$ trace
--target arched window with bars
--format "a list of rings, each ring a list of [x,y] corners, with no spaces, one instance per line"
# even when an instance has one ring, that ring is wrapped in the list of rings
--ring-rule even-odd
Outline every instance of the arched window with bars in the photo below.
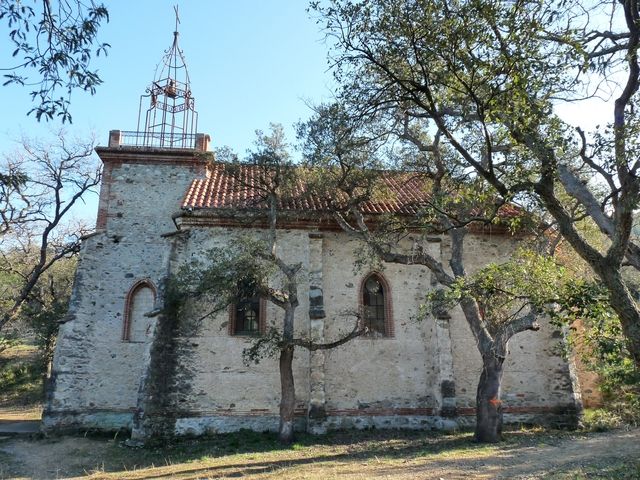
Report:
[[[367,336],[378,337],[394,337],[391,297],[391,291],[388,283],[382,274],[378,272],[372,272],[363,279],[360,289],[360,304],[364,323],[368,330]]]
[[[229,331],[230,335],[239,336],[257,336],[265,333],[265,324],[266,302],[261,296],[257,294],[257,288],[255,283],[249,279],[245,279],[238,282],[236,296],[239,300],[229,306]]]

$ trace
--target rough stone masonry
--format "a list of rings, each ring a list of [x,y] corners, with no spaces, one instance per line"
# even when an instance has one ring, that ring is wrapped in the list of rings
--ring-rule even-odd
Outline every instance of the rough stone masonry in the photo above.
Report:
[[[211,179],[212,167],[206,155],[208,137],[200,134],[195,150],[121,146],[119,131],[113,131],[108,146],[96,149],[104,165],[96,232],[84,240],[68,317],[61,328],[51,374],[51,387],[43,418],[43,429],[57,431],[75,429],[130,430],[134,439],[144,440],[155,436],[198,435],[242,429],[276,430],[280,390],[277,361],[268,359],[247,368],[242,361],[242,352],[254,338],[234,333],[229,312],[222,312],[193,331],[162,312],[164,281],[171,272],[213,246],[224,246],[252,228],[215,207],[189,208],[184,199],[205,194],[194,190]],[[300,304],[295,322],[297,333],[318,341],[332,341],[353,328],[353,318],[344,314],[361,308],[363,283],[372,273],[383,283],[386,314],[384,334],[358,338],[334,350],[310,352],[298,349],[294,362],[297,397],[297,428],[319,433],[338,428],[448,428],[473,423],[476,387],[482,363],[471,333],[458,307],[434,317],[419,318],[418,310],[426,292],[437,284],[425,267],[387,264],[375,272],[353,269],[357,243],[328,222],[297,221],[283,226],[278,232],[280,248],[287,252],[287,262],[301,262]],[[558,354],[562,335],[544,322],[541,331],[518,334],[510,343],[503,393],[506,422],[574,423],[581,402],[572,365]],[[465,262],[470,270],[506,257],[518,241],[496,227],[468,236]],[[420,247],[439,258],[447,259],[448,238],[437,236],[409,239],[406,248]],[[278,308],[263,303],[262,320],[266,326],[280,324]]]

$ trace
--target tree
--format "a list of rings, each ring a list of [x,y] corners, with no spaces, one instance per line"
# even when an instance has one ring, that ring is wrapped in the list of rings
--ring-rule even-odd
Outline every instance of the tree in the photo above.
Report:
[[[287,262],[285,249],[279,246],[278,221],[281,205],[293,196],[298,180],[287,150],[281,125],[272,125],[270,136],[258,131],[257,148],[246,161],[227,163],[225,173],[235,180],[240,190],[247,190],[251,199],[248,205],[237,206],[249,212],[252,221],[266,221],[267,225],[264,235],[258,233],[237,238],[224,247],[210,250],[202,260],[185,265],[170,282],[167,297],[179,302],[182,313],[195,303],[208,311],[202,318],[226,309],[230,305],[238,305],[252,298],[264,298],[282,310],[282,328],[272,328],[256,339],[252,346],[244,352],[245,361],[258,363],[264,357],[278,355],[281,386],[279,437],[283,443],[292,443],[294,436],[295,386],[292,366],[295,348],[300,347],[310,351],[335,348],[364,333],[357,316],[352,330],[333,342],[318,343],[309,338],[294,336],[295,311],[299,304],[298,293],[302,264]]]
[[[637,0],[598,2],[471,0],[378,0],[370,2],[331,0],[311,3],[333,44],[332,57],[336,79],[343,85],[338,96],[355,117],[373,118],[409,141],[415,141],[414,126],[426,126],[427,131],[437,135],[474,174],[488,182],[503,201],[518,201],[523,205],[541,205],[553,219],[554,227],[590,266],[609,292],[609,299],[618,316],[636,369],[640,368],[640,309],[622,273],[625,267],[640,269],[640,249],[632,236],[633,219],[640,197],[638,133],[640,129],[638,108],[640,19]],[[601,95],[615,96],[612,124],[592,134],[566,124],[554,112],[555,105]],[[589,216],[608,237],[608,244],[602,250],[576,226],[576,220]],[[612,83],[617,74],[621,78],[620,85]]]
[[[31,6],[27,3],[10,0],[0,0],[0,18],[5,20],[9,29],[9,38],[14,48],[11,60],[5,58],[5,62],[17,62],[0,69],[6,72],[4,85],[13,84],[36,87],[30,93],[34,106],[27,114],[34,113],[37,120],[49,120],[56,116],[61,117],[63,122],[73,120],[69,111],[71,92],[78,89],[94,94],[97,86],[102,83],[97,71],[90,66],[92,56],[106,55],[110,44],[98,42],[98,32],[101,25],[109,20],[108,11],[104,4],[81,0],[34,0],[34,4],[41,3],[40,8]],[[55,97],[59,89],[66,90],[66,96]]]
[[[24,139],[20,151],[4,158],[4,171],[19,171],[24,177],[24,184],[3,184],[0,196],[0,210],[3,222],[0,238],[0,274],[11,279],[9,291],[2,292],[2,310],[0,314],[0,331],[10,322],[16,319],[27,304],[32,310],[41,296],[39,292],[48,273],[59,261],[73,256],[79,252],[81,237],[90,230],[72,218],[74,211],[95,189],[100,181],[100,169],[91,159],[94,145],[92,140],[85,142],[68,140],[64,132],[59,132],[56,145],[49,145]]]
[[[394,144],[395,151],[381,149],[391,134],[369,120],[353,119],[338,105],[318,107],[316,116],[299,128],[310,173],[308,179],[311,191],[328,205],[333,217],[345,232],[362,241],[366,249],[364,261],[381,261],[406,265],[426,266],[443,288],[425,294],[436,312],[455,303],[460,305],[482,358],[482,369],[477,390],[477,416],[475,439],[481,442],[496,442],[501,438],[502,420],[501,388],[504,362],[508,352],[508,340],[520,332],[540,329],[536,319],[547,303],[552,301],[563,273],[551,260],[532,253],[521,253],[505,263],[490,265],[471,275],[465,267],[465,238],[470,230],[497,223],[523,229],[526,212],[502,201],[491,186],[481,178],[469,176],[466,166],[451,149],[441,144],[439,134],[427,146],[428,136],[424,131],[403,132],[405,138]],[[446,234],[450,241],[449,270],[439,259],[420,248],[407,252],[401,245],[401,240],[417,233],[421,235]],[[400,204],[398,214],[387,218],[364,215],[368,203],[385,201]],[[389,197],[387,185],[390,179],[414,193],[407,199]],[[394,164],[403,168],[398,171],[381,171],[385,157],[394,156],[400,161]]]
[[[589,278],[578,278],[565,284],[558,296],[559,301],[549,313],[554,322],[564,325],[571,325],[573,331],[576,322],[580,322],[580,328],[570,336],[571,345],[577,345],[585,366],[598,374],[599,379],[598,386],[605,400],[604,408],[612,412],[621,414],[627,424],[637,424],[640,417],[640,371],[635,369],[622,334],[619,320],[609,304],[606,288],[599,282]]]
[[[17,315],[0,336],[0,352],[11,344],[32,340],[37,349],[37,362],[33,371],[41,376],[43,391],[47,385],[46,381],[49,376],[49,367],[53,358],[57,336],[60,324],[66,316],[77,264],[77,257],[61,258],[41,276]],[[11,306],[22,285],[22,278],[18,275],[7,272],[3,267],[0,271],[0,312]],[[27,266],[34,263],[34,258],[38,252],[29,252],[25,256],[24,252],[16,251],[5,256],[13,257],[11,263],[12,267],[22,266],[21,270],[26,270]]]

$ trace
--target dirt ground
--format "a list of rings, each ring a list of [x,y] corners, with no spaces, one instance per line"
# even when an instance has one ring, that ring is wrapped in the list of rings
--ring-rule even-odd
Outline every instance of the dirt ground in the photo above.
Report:
[[[244,477],[249,478],[278,478],[297,479],[334,478],[447,479],[477,478],[481,479],[596,478],[640,478],[640,428],[601,433],[550,436],[545,434],[525,443],[504,442],[496,446],[448,450],[449,446],[437,447],[443,437],[436,437],[434,453],[418,454],[413,450],[409,453],[389,456],[364,450],[353,455],[353,446],[331,445],[303,447],[254,454],[202,456],[198,454],[183,463],[152,463],[149,459],[142,459],[145,450],[132,450],[124,447],[121,441],[79,437],[66,437],[51,439],[0,438],[0,479],[108,478],[112,479],[169,478],[192,479]],[[587,471],[585,476],[557,476],[558,472]],[[620,474],[620,464],[628,461],[631,471]],[[617,464],[616,475],[607,476],[607,467]],[[130,462],[137,453],[141,458],[139,465]],[[398,449],[398,444],[385,443],[391,449]]]

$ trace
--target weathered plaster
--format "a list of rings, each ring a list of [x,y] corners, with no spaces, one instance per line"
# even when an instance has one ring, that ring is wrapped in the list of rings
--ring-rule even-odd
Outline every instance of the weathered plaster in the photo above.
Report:
[[[104,229],[84,242],[67,323],[61,329],[52,371],[52,391],[48,398],[43,423],[45,429],[96,428],[106,430],[133,429],[133,437],[144,440],[153,436],[196,435],[250,428],[256,430],[276,430],[280,389],[276,359],[265,359],[258,365],[244,365],[241,353],[253,339],[229,335],[227,312],[220,312],[194,329],[185,329],[191,319],[171,319],[165,314],[155,315],[149,336],[135,343],[121,340],[126,294],[139,279],[149,279],[158,289],[155,310],[163,308],[163,286],[168,274],[213,247],[226,245],[245,234],[263,234],[264,230],[210,225],[184,220],[179,234],[172,219],[193,176],[205,172],[198,164],[154,161],[148,154],[142,163],[131,153],[124,159],[104,152],[111,168],[101,201]],[[359,309],[359,284],[370,271],[379,271],[389,284],[393,310],[393,338],[361,337],[333,350],[310,353],[298,347],[294,360],[297,426],[318,433],[337,428],[450,428],[471,422],[481,362],[475,343],[459,307],[437,317],[417,315],[426,293],[438,286],[427,269],[417,265],[376,265],[358,270],[353,265],[360,245],[341,232],[302,225],[298,228],[278,231],[279,252],[290,262],[303,264],[299,279],[299,306],[296,311],[296,335],[331,343],[352,329]],[[574,419],[576,399],[567,362],[557,353],[562,337],[545,321],[540,332],[519,334],[510,342],[503,387],[506,421],[570,421]],[[505,235],[475,234],[466,238],[465,261],[469,272],[507,256],[516,242]],[[450,249],[446,236],[427,239],[408,239],[406,249],[421,247],[446,262]],[[268,304],[267,324],[279,327],[283,311]]]

